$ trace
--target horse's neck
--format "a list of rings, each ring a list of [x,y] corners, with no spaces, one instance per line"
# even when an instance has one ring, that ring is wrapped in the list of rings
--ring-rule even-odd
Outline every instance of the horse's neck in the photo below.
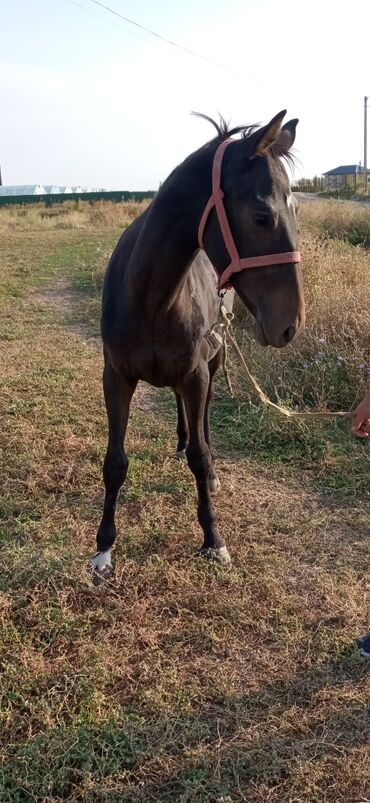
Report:
[[[210,181],[200,181],[197,176],[196,166],[190,162],[180,166],[159,193],[145,218],[132,255],[132,269],[135,273],[135,295],[142,301],[144,297],[155,308],[163,304],[170,304],[179,297],[185,284],[188,271],[198,249],[198,232],[199,222],[210,192]],[[210,164],[209,175],[211,171],[212,158],[208,157]]]

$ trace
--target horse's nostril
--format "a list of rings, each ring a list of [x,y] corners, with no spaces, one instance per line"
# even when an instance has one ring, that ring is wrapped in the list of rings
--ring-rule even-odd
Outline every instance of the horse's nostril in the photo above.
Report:
[[[287,345],[293,338],[296,332],[296,328],[293,324],[293,326],[288,327],[285,331],[282,336],[282,343],[283,345]]]
[[[268,324],[257,321],[255,331],[257,341],[262,345],[270,345],[277,349],[284,348],[292,340],[297,332],[297,325],[292,325],[280,333],[279,329],[270,328]]]

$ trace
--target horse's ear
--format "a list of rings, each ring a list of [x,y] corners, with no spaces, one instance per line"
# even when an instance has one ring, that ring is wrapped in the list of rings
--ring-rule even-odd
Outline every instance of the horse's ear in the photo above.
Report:
[[[273,145],[274,152],[278,155],[282,156],[287,154],[294,143],[296,134],[296,127],[299,121],[295,118],[285,123]]]
[[[280,133],[283,119],[286,113],[285,109],[276,115],[269,123],[257,131],[255,135],[255,155],[265,156],[268,150],[276,141]]]

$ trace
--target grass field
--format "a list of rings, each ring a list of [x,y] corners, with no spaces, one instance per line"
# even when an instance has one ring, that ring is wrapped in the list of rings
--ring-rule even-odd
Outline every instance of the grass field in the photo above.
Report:
[[[62,217],[41,208],[0,210],[1,466],[0,515],[0,801],[6,803],[73,801],[77,803],[258,803],[367,803],[370,799],[370,667],[356,652],[352,640],[367,630],[369,619],[370,462],[368,444],[350,438],[348,424],[286,425],[254,404],[234,364],[230,367],[237,398],[229,399],[221,376],[212,420],[222,488],[217,500],[219,519],[234,561],[231,569],[210,565],[195,556],[202,537],[196,521],[194,484],[188,469],[171,458],[176,444],[174,410],[170,394],[143,387],[137,395],[128,430],[129,476],[118,509],[119,538],[115,552],[116,572],[112,582],[93,588],[88,566],[102,505],[101,465],[106,445],[106,423],[101,390],[101,350],[98,336],[99,297],[103,267],[120,231],[138,211],[138,206],[65,206]],[[350,407],[370,382],[370,252],[335,227],[336,206],[325,202],[301,209],[301,234],[309,313],[306,332],[282,353],[260,349],[251,342],[246,314],[238,308],[236,333],[252,366],[269,392],[291,406]]]

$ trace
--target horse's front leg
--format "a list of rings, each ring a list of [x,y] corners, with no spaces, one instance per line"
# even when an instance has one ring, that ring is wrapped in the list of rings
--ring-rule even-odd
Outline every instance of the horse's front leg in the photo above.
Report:
[[[95,580],[109,576],[111,572],[111,549],[116,538],[115,513],[118,493],[125,480],[128,467],[128,459],[124,449],[124,442],[128,419],[131,400],[137,383],[128,383],[123,376],[114,369],[106,356],[103,378],[104,393],[109,427],[109,439],[103,467],[103,472],[105,488],[105,495],[103,513],[97,536],[97,553],[91,561]]]
[[[186,460],[186,449],[188,442],[189,434],[185,408],[183,400],[181,396],[175,392],[177,411],[177,429],[178,441],[175,456],[178,459]]]
[[[222,361],[222,351],[220,350],[212,360],[208,363],[209,375],[209,382],[204,415],[204,429],[205,439],[211,453],[212,465],[209,482],[210,482],[210,491],[212,495],[218,492],[220,488],[220,482],[215,471],[214,465],[215,459],[212,447],[210,428],[210,411],[213,395],[213,387],[214,377]]]
[[[204,534],[204,542],[200,553],[207,558],[230,562],[230,557],[224,541],[219,533],[216,515],[210,492],[210,480],[214,475],[211,452],[205,438],[204,425],[204,417],[208,394],[210,379],[208,365],[204,363],[185,379],[180,389],[181,395],[184,401],[189,429],[189,441],[186,451],[189,466],[196,480],[198,495],[198,519]]]

